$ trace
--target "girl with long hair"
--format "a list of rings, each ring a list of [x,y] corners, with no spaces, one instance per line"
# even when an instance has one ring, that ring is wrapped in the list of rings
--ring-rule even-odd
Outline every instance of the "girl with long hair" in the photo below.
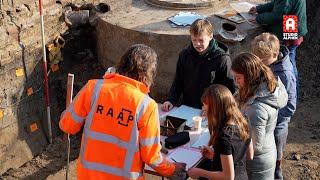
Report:
[[[274,136],[274,132],[277,120],[279,109],[283,107],[287,104],[288,96],[285,88],[280,79],[275,77],[270,68],[263,64],[263,62],[256,55],[249,53],[242,53],[233,60],[232,67],[232,71],[234,75],[236,83],[239,87],[239,91],[237,98],[241,111],[247,118],[250,123],[252,140],[254,151],[254,159],[247,161],[247,170],[249,179],[268,180],[274,178],[276,159],[276,148]]]
[[[251,141],[249,134],[249,127],[247,121],[242,114],[234,98],[229,90],[224,85],[215,84],[206,89],[201,99],[208,119],[208,128],[211,136],[208,145],[203,148],[202,152],[206,160],[201,164],[199,168],[192,168],[188,170],[188,175],[193,178],[222,179],[248,179],[245,166],[246,162],[246,154]]]
[[[286,144],[288,133],[288,126],[291,119],[296,109],[297,101],[297,82],[292,64],[290,61],[289,51],[287,47],[283,45],[280,45],[280,41],[275,35],[268,33],[263,33],[258,36],[257,35],[251,43],[251,52],[259,57],[265,65],[267,65],[272,70],[274,74],[280,78],[284,85],[288,94],[288,101],[285,107],[280,109],[278,114],[277,123],[274,133],[277,150],[277,157],[275,174],[274,178],[281,180],[283,179],[281,164],[282,164],[283,152]]]

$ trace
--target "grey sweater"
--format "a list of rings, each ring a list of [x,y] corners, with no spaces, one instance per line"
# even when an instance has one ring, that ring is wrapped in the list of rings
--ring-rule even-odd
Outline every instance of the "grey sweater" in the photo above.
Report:
[[[278,77],[278,84],[274,92],[270,93],[268,89],[266,83],[262,84],[257,90],[254,96],[249,99],[242,108],[242,111],[247,118],[248,118],[252,133],[252,138],[254,149],[254,159],[248,162],[247,167],[248,171],[249,179],[268,179],[273,178],[274,170],[276,162],[276,147],[274,137],[274,131],[277,121],[278,113],[279,109],[284,107],[287,103],[288,99],[288,95],[284,86],[280,79]]]

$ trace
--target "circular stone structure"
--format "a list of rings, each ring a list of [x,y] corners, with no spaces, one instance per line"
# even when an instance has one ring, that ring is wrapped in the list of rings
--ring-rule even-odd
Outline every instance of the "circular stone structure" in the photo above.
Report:
[[[145,0],[145,2],[151,5],[152,5],[164,8],[173,9],[182,9],[187,10],[200,9],[213,7],[227,2],[227,0]]]
[[[173,27],[167,18],[174,16],[182,10],[169,9],[151,5],[142,0],[125,0],[120,4],[116,1],[107,2],[110,6],[111,10],[98,19],[96,25],[97,53],[99,60],[105,68],[116,65],[126,50],[133,44],[142,43],[152,47],[157,52],[159,61],[158,62],[157,76],[154,84],[151,90],[151,95],[159,100],[166,96],[169,90],[175,74],[176,66],[180,51],[188,46],[190,43],[189,27]],[[232,43],[225,43],[229,47],[231,58],[241,52],[249,50],[250,41],[258,34],[262,32],[262,28],[256,25],[252,25],[247,22],[235,25],[238,30],[247,34],[246,38],[240,42]],[[228,3],[220,0],[213,8],[212,6],[191,11],[200,15],[205,16],[210,20],[214,28],[214,36],[216,37],[222,26],[227,20],[219,18],[215,14],[224,10],[230,8]],[[173,2],[179,0],[172,0]]]

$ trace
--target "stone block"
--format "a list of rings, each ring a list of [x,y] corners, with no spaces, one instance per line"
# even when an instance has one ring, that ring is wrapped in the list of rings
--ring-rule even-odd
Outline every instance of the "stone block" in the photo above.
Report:
[[[1,27],[0,30],[0,49],[4,48],[3,47],[3,44],[5,44],[8,38],[8,36],[5,28],[3,27]]]
[[[61,5],[58,4],[52,5],[49,10],[48,8],[46,11],[46,15],[53,16],[58,16],[58,17],[62,15],[62,9]]]
[[[12,26],[8,26],[6,30],[8,35],[15,40],[17,40],[18,42],[19,32],[20,31],[18,27],[14,25],[10,25]]]
[[[0,131],[1,138],[0,141],[1,154],[0,155],[0,174],[4,173],[6,169],[11,168],[17,168],[19,167],[26,162],[32,159],[33,155],[29,147],[29,144],[24,140],[19,140],[17,135],[19,134],[18,131],[19,131],[18,124],[12,124],[11,126],[4,129]]]
[[[0,58],[0,67],[10,63],[14,61],[15,60],[10,57],[4,57],[0,56],[1,60]]]
[[[30,10],[28,9],[30,9],[29,5],[25,4],[18,4],[15,9],[16,13],[20,14],[18,15],[20,16],[24,16],[26,17],[30,15]]]
[[[12,124],[17,122],[17,118],[13,116],[13,112],[12,114],[13,109],[12,108],[8,108],[8,107],[4,109],[3,108],[4,115],[2,119],[1,118],[1,123],[0,128],[5,128],[11,125]]]
[[[105,0],[104,3],[109,4],[111,6],[110,9],[112,11],[123,10],[129,8],[132,3],[132,0],[124,0],[120,1],[116,0]]]

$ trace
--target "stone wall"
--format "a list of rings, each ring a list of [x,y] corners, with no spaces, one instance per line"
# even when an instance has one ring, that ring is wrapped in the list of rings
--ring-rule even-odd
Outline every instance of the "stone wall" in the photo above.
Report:
[[[152,87],[150,95],[159,101],[163,101],[170,89],[175,74],[176,66],[180,51],[189,45],[190,41],[190,34],[164,34],[153,32],[150,30],[138,30],[124,27],[109,21],[111,21],[109,17],[105,17],[98,20],[96,27],[97,49],[97,53],[99,60],[105,68],[116,65],[125,51],[127,49],[132,45],[142,43],[152,47],[156,52],[158,56],[158,61],[157,74],[154,85]],[[251,30],[247,30],[249,25],[247,24],[241,24],[240,28],[246,29],[247,37],[243,41],[234,43],[224,43],[228,46],[230,53],[232,59],[239,53],[248,51],[249,49],[250,42],[254,37],[262,32],[262,27],[257,27]],[[222,24],[218,22],[218,18],[214,18],[210,17],[209,20],[215,25]]]
[[[44,89],[41,34],[40,27],[40,18],[38,4],[38,0],[0,0],[0,7],[0,94],[0,174],[11,168],[17,168],[41,152],[48,143],[48,139],[46,135],[48,131],[47,126],[46,106],[44,100]],[[82,0],[43,0],[44,12],[45,36],[46,44],[50,43],[59,35],[68,36],[70,32],[63,16],[64,5],[72,2],[75,6],[75,10],[85,4],[89,8],[100,3],[105,3],[111,6],[111,11],[123,10],[133,0],[94,0],[90,1]],[[66,79],[59,80],[52,71],[49,76],[49,86],[51,106],[51,116],[53,137],[57,136],[62,131],[59,131],[58,122],[60,114],[64,107],[65,98],[59,96],[64,94],[55,86]],[[94,24],[95,11],[90,11],[90,23]],[[77,79],[79,84],[87,81],[87,79]],[[33,93],[28,95],[28,88],[33,88]],[[65,53],[70,54],[77,52],[71,51]],[[64,69],[62,73],[71,72]]]
[[[131,45],[140,43],[145,44],[153,48],[157,52],[159,61],[158,66],[157,72],[156,81],[151,90],[151,94],[153,97],[160,98],[167,93],[168,89],[170,86],[174,75],[176,63],[179,55],[179,51],[187,46],[189,42],[189,35],[182,36],[184,35],[178,36],[172,35],[158,34],[146,32],[142,32],[130,29],[123,28],[116,25],[110,23],[104,19],[100,19],[97,24],[96,28],[97,44],[97,54],[100,62],[106,67],[114,66],[118,63],[125,50],[129,48]]]
[[[0,96],[0,175],[9,168],[19,167],[35,155],[42,151],[47,144],[47,140],[45,135],[47,130],[46,117],[46,109],[44,99],[43,77],[40,26],[40,18],[38,8],[38,1],[30,0],[12,0],[8,1],[2,1],[0,13]],[[66,32],[67,28],[65,24],[61,19],[62,13],[62,5],[52,0],[44,0],[44,6],[45,36],[46,42],[52,41],[52,39],[61,34]],[[57,113],[52,106],[52,118],[54,131],[56,129]],[[28,96],[26,91],[31,87],[34,93]],[[37,127],[33,126],[29,126],[35,123]]]

